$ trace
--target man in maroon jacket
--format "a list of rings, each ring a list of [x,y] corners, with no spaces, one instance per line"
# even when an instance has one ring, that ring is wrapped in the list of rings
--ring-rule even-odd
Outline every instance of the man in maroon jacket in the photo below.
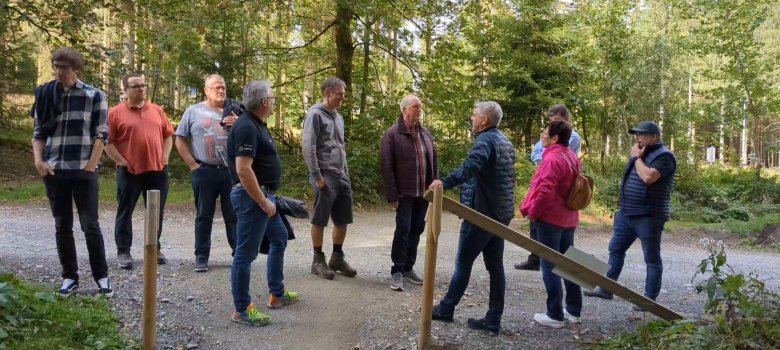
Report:
[[[381,154],[381,170],[383,175],[385,192],[388,203],[396,210],[396,227],[391,252],[392,265],[391,272],[391,290],[403,291],[404,279],[410,283],[420,285],[423,281],[413,270],[417,254],[417,249],[424,226],[428,202],[422,197],[431,182],[439,178],[436,151],[432,135],[419,121],[422,110],[421,100],[416,95],[407,95],[400,103],[401,115],[398,122],[386,130],[382,139]]]

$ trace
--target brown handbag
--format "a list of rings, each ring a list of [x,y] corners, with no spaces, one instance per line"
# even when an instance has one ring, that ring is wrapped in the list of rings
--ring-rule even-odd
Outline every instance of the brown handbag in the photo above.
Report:
[[[582,174],[582,172],[577,170],[571,159],[566,154],[566,152],[560,152],[572,168],[576,175],[573,182],[565,202],[566,207],[573,210],[581,210],[586,208],[590,203],[593,196],[594,180],[589,176]]]

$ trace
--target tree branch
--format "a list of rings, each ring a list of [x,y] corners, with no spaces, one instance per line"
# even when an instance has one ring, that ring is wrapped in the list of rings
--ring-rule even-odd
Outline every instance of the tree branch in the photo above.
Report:
[[[275,88],[285,86],[293,83],[297,81],[313,75],[315,75],[319,73],[330,69],[334,69],[336,67],[331,66],[327,66],[329,67],[322,68],[318,70],[311,73],[300,76],[295,77],[283,83],[277,84],[278,85],[273,85],[272,88]]]

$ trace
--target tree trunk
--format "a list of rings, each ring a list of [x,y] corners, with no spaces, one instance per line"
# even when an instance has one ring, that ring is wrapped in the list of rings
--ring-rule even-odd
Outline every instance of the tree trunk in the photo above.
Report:
[[[359,118],[365,117],[367,95],[367,91],[369,86],[369,70],[370,56],[371,30],[371,26],[375,21],[375,19],[366,20],[366,25],[364,29],[363,38],[363,53],[362,82],[359,106]]]
[[[725,165],[725,149],[726,151],[724,135],[725,121],[726,98],[723,94],[722,101],[720,111],[719,137],[719,161],[721,165]]]
[[[337,0],[336,11],[335,41],[337,54],[335,65],[336,69],[336,76],[345,82],[346,88],[346,97],[341,112],[347,125],[351,123],[351,110],[352,104],[350,99],[352,88],[352,72],[354,49],[351,28],[351,23],[353,15],[353,10],[351,2],[344,0]],[[350,130],[346,128],[347,134]]]

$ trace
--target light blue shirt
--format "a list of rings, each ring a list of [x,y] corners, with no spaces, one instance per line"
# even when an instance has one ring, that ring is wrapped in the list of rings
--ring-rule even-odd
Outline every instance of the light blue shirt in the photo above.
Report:
[[[542,159],[543,148],[541,138],[534,146],[530,157],[532,162],[537,165],[541,163]],[[575,154],[579,155],[580,150],[581,146],[581,137],[576,131],[572,130],[572,133],[569,140],[569,147]]]

